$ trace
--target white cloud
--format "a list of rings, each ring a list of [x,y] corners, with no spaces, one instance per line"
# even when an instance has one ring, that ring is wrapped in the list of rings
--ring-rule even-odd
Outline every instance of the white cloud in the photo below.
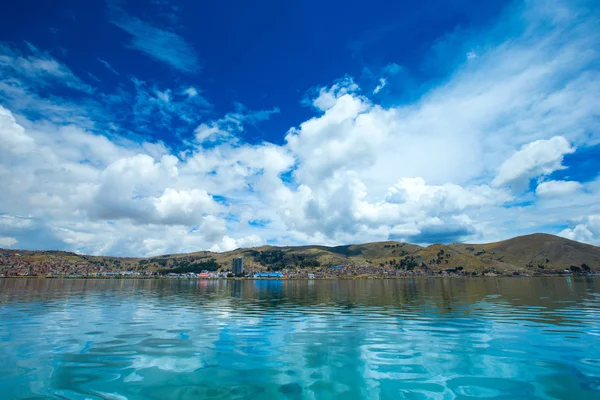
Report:
[[[438,210],[442,210],[447,209],[461,211],[469,207],[501,204],[512,199],[510,195],[503,191],[484,185],[466,188],[450,183],[438,186],[428,186],[422,178],[402,178],[398,183],[388,189],[386,197],[387,202],[399,204],[402,203],[413,202],[422,206],[427,205]]]
[[[395,75],[402,71],[402,67],[399,65],[395,63],[391,63],[387,65],[386,65],[383,70],[386,73],[393,76],[394,75]]]
[[[556,196],[562,196],[572,194],[580,189],[584,186],[580,183],[575,181],[570,181],[554,180],[540,183],[536,189],[536,194],[539,196],[547,196],[551,197]]]
[[[203,123],[196,128],[195,133],[195,138],[197,142],[202,143],[207,141],[214,142],[227,140],[231,140],[235,137],[232,133],[219,127],[218,123],[213,122],[209,123],[211,124]]]
[[[0,106],[0,142],[3,144],[0,150],[0,154],[6,153],[19,154],[25,153],[29,151],[34,147],[35,143],[34,139],[27,135],[23,127],[17,124],[15,119],[10,111]]]
[[[29,86],[47,86],[54,83],[62,84],[73,89],[88,93],[92,93],[95,89],[84,82],[79,78],[66,66],[47,53],[39,51],[35,46],[28,44],[28,52],[22,52],[8,46],[0,44],[0,71],[3,76],[3,80],[10,78],[21,78],[23,83]]]
[[[15,238],[11,237],[0,236],[0,247],[9,248],[13,246],[18,242]]]
[[[180,225],[134,224],[118,221],[108,224],[103,221],[90,221],[75,223],[56,223],[49,228],[49,232],[66,244],[69,248],[83,253],[104,255],[106,254],[151,256],[163,254],[197,251],[201,249],[208,249],[211,244],[219,241],[227,232],[224,222],[220,219],[215,217],[206,217],[202,224],[197,225],[195,230]]]
[[[378,94],[387,84],[387,82],[385,78],[380,78],[378,85],[377,85],[373,91],[373,94]]]
[[[185,190],[177,190],[170,188],[166,188],[163,194],[159,197],[154,199],[154,205],[159,217],[159,220],[164,223],[167,222],[174,224],[188,225],[194,222],[198,216],[203,216],[217,212],[220,208],[210,195],[204,190],[199,189]]]
[[[156,93],[157,98],[165,103],[169,103],[171,100],[171,91],[168,89],[164,91],[157,90]]]
[[[312,104],[324,113],[291,130],[286,137],[287,145],[296,159],[294,178],[298,186],[295,192],[281,194],[279,203],[284,205],[280,213],[288,228],[306,234],[310,241],[328,240],[338,242],[385,238],[398,232],[409,237],[426,237],[420,227],[426,220],[452,225],[452,218],[463,217],[460,224],[453,224],[457,238],[475,235],[484,239],[495,222],[490,215],[505,215],[503,205],[513,197],[502,189],[506,184],[520,190],[532,178],[545,175],[562,168],[563,155],[576,151],[573,145],[590,139],[585,127],[598,126],[592,116],[600,110],[593,99],[593,88],[600,89],[592,74],[580,73],[589,69],[592,58],[587,54],[572,57],[591,44],[589,31],[558,28],[554,31],[541,33],[531,29],[524,37],[482,50],[478,62],[463,67],[445,84],[434,89],[416,103],[394,108],[385,109],[360,96],[358,88],[341,89],[354,83],[348,78],[329,87],[319,90]],[[393,203],[394,197],[386,193],[394,182],[403,182],[407,187],[400,192],[420,196],[423,190],[436,195],[424,197],[412,210],[409,194],[397,205]],[[556,34],[568,39],[560,45],[552,39]],[[485,188],[489,196],[475,196],[473,192]],[[534,219],[538,210],[527,210]],[[474,185],[473,182],[487,182],[488,185]],[[467,203],[472,198],[479,200],[474,204]]]
[[[396,184],[388,188],[387,192],[379,198],[372,198],[367,187],[354,172],[337,172],[329,179],[323,181],[321,185],[301,185],[295,193],[281,191],[278,202],[280,215],[289,227],[304,233],[313,240],[328,240],[334,243],[354,241],[356,237],[367,238],[373,240],[392,237],[417,238],[421,242],[426,242],[427,232],[435,233],[439,240],[443,240],[440,236],[443,231],[447,240],[458,240],[463,236],[474,233],[478,228],[464,212],[500,205],[512,198],[502,190],[481,186],[466,188],[451,184],[436,186],[427,185],[421,178],[403,178]]]
[[[210,251],[219,252],[224,252],[234,250],[238,248],[242,248],[255,247],[264,244],[264,240],[257,235],[253,235],[245,237],[239,239],[235,239],[228,236],[224,236],[220,243],[215,243],[210,249]]]
[[[172,129],[176,122],[184,122],[188,124],[198,123],[212,106],[208,101],[196,91],[196,95],[192,96],[187,92],[178,91],[174,93],[170,88],[162,89],[154,85],[150,85],[146,82],[138,79],[132,79],[135,89],[135,95],[132,112],[135,120],[138,124],[153,126],[159,124],[167,128]],[[129,99],[119,99],[123,104],[124,107],[128,107]]]
[[[499,239],[516,233],[531,232],[576,221],[562,234],[596,242],[595,215],[599,215],[600,184],[554,181],[540,182],[535,194],[512,189],[526,188],[529,181],[563,168],[564,155],[600,142],[597,94],[600,90],[595,53],[600,43],[598,31],[575,12],[548,23],[536,21],[549,17],[531,4],[522,22],[527,26],[520,37],[509,37],[505,42],[477,44],[477,63],[467,62],[413,103],[385,108],[368,98],[350,76],[313,91],[305,103],[316,109],[316,115],[289,129],[282,145],[267,143],[248,145],[240,137],[246,126],[270,118],[280,110],[251,111],[238,104],[233,111],[211,121],[198,119],[203,98],[197,89],[185,86],[171,89],[135,80],[134,121],[141,133],[149,126],[170,127],[172,119],[181,118],[196,126],[195,137],[183,142],[177,153],[161,143],[135,142],[106,135],[94,128],[94,119],[76,120],[76,111],[54,110],[37,98],[35,102],[12,102],[0,111],[0,152],[0,235],[17,239],[20,246],[31,247],[34,239],[18,232],[38,231],[72,250],[96,254],[149,255],[210,249],[221,251],[271,242],[340,244],[393,238],[421,242]],[[31,93],[29,88],[2,82],[0,92]],[[28,118],[24,111],[39,107],[41,118]],[[247,222],[258,219],[268,221],[268,227],[256,228]],[[31,221],[19,227],[21,219]]]
[[[0,215],[0,226],[20,229],[27,228],[32,226],[32,221],[26,218],[16,216],[4,215]]]
[[[110,22],[122,29],[131,35],[131,41],[127,46],[141,52],[154,59],[162,62],[180,71],[190,73],[196,73],[200,71],[200,66],[197,55],[192,45],[187,42],[183,37],[172,31],[158,28],[145,21],[129,15],[123,10],[114,4],[111,5],[112,17]]]
[[[238,103],[236,112],[227,113],[223,118],[200,124],[195,131],[195,138],[198,143],[203,143],[208,142],[212,143],[219,142],[235,142],[238,140],[237,135],[244,131],[244,124],[253,125],[261,121],[268,120],[274,114],[278,114],[280,109],[253,111],[248,110],[242,105]]]
[[[349,77],[345,77],[329,87],[319,88],[317,96],[310,100],[305,99],[305,103],[312,104],[317,109],[321,111],[326,111],[335,105],[336,99],[343,96],[343,95],[355,92],[359,89],[358,85]]]
[[[0,234],[17,229],[44,229],[47,235],[62,241],[69,249],[96,254],[140,254],[151,255],[166,252],[192,251],[218,244],[223,250],[232,243],[257,244],[256,235],[240,232],[239,237],[228,232],[226,217],[229,212],[240,212],[239,208],[230,211],[227,206],[217,203],[210,193],[225,194],[230,201],[248,201],[247,184],[266,191],[282,183],[277,176],[294,163],[282,148],[268,144],[257,146],[224,144],[211,150],[198,149],[183,160],[168,153],[164,147],[146,143],[136,144],[125,141],[118,145],[103,137],[72,126],[56,127],[51,124],[27,122],[28,128],[18,124],[10,111],[0,107],[0,138],[13,144],[3,149],[7,152],[0,167],[0,179],[4,189],[0,196]],[[37,226],[18,216],[25,213],[41,222]]]
[[[97,58],[98,61],[108,69],[108,70],[117,75],[120,76],[120,73],[113,68],[111,64],[107,61],[100,58]]]
[[[565,229],[559,233],[559,235],[573,240],[599,245],[600,245],[600,215],[590,215],[579,220],[579,222],[574,227]]]
[[[182,92],[185,94],[189,97],[194,97],[198,95],[199,93],[197,89],[193,87],[188,87]]]
[[[530,179],[544,175],[548,175],[555,171],[566,168],[562,164],[564,155],[574,153],[575,149],[569,144],[568,140],[561,136],[556,136],[547,140],[538,140],[523,146],[520,150],[516,152],[501,165],[497,175],[493,182],[495,186],[511,185],[517,190],[524,190],[528,185]]]

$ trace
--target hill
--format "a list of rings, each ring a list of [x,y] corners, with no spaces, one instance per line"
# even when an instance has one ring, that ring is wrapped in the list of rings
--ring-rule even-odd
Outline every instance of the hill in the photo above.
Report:
[[[480,245],[473,245],[457,244],[451,246],[464,253],[473,255],[488,265],[493,265],[500,269],[512,269],[516,270],[523,269],[559,270],[565,268],[587,266],[596,270],[600,267],[600,248],[560,237],[546,234],[534,234],[518,237],[498,242]]]
[[[37,275],[131,271],[140,273],[171,272],[191,272],[225,270],[230,269],[233,257],[244,257],[244,264],[250,270],[322,270],[337,265],[387,270],[425,271],[429,273],[451,272],[470,273],[496,272],[503,274],[524,273],[528,274],[553,273],[569,269],[575,272],[600,272],[600,248],[556,236],[544,234],[533,234],[487,244],[436,244],[425,247],[406,243],[390,241],[330,247],[324,246],[263,246],[254,248],[238,249],[229,252],[219,253],[204,251],[186,254],[176,254],[145,258],[124,258],[82,255],[60,251],[48,251],[0,250],[0,275]]]

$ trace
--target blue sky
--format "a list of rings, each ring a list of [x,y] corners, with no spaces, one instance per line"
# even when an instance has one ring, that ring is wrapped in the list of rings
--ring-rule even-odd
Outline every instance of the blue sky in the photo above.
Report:
[[[61,60],[81,79],[104,95],[122,91],[131,93],[135,87],[134,79],[159,88],[192,87],[200,91],[206,106],[193,110],[197,118],[223,115],[241,105],[250,110],[279,110],[279,114],[256,126],[249,126],[243,140],[254,142],[265,140],[282,144],[286,130],[312,116],[311,110],[302,106],[301,99],[314,87],[326,85],[345,75],[353,76],[357,83],[374,87],[387,66],[397,64],[400,69],[396,78],[398,84],[381,93],[380,101],[394,103],[415,99],[432,81],[443,80],[457,62],[445,47],[453,46],[445,41],[460,41],[465,32],[481,29],[503,11],[506,1],[487,2],[484,6],[465,1],[455,2],[442,13],[434,6],[420,2],[380,2],[367,5],[360,1],[323,3],[309,1],[290,6],[274,1],[251,3],[240,1],[212,5],[196,2],[151,1],[147,2],[93,1],[84,3],[67,1],[57,3],[19,2],[4,15],[0,33],[4,41],[22,49],[29,43]],[[190,127],[174,117],[166,126],[150,119],[147,134],[154,139],[174,144],[173,129],[185,137]],[[118,119],[125,129],[135,130],[135,124],[128,124],[130,114],[120,111],[108,119]],[[54,87],[47,90],[50,94],[66,95]]]
[[[258,2],[114,1],[17,2],[0,15],[0,128],[5,147],[0,154],[0,181],[7,190],[0,196],[0,247],[65,249],[89,253],[142,255],[210,249],[218,251],[264,244],[334,244],[393,239],[420,243],[499,240],[516,234],[544,231],[599,245],[600,241],[598,106],[597,101],[600,32],[597,2],[476,1],[432,2]]]

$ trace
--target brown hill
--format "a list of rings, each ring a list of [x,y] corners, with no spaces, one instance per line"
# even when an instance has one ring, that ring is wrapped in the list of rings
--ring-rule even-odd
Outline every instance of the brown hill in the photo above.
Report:
[[[580,267],[585,264],[590,268],[597,269],[600,265],[600,248],[552,235],[544,234],[534,234],[521,236],[498,242],[478,245],[456,244],[451,246],[462,252],[476,257],[486,264],[495,266],[500,269],[512,269],[516,270],[527,269],[561,270],[573,266]]]
[[[468,272],[481,272],[495,269],[502,273],[525,272],[530,273],[560,271],[567,269],[600,272],[600,248],[547,234],[531,234],[493,243],[481,244],[454,244],[448,245],[436,244],[425,247],[411,244],[391,241],[330,247],[324,246],[263,246],[254,248],[238,249],[229,252],[219,253],[204,251],[186,254],[176,254],[145,258],[123,258],[81,255],[59,251],[38,251],[0,250],[0,274],[6,272],[7,268],[26,267],[30,265],[42,266],[50,264],[53,271],[56,265],[76,266],[79,270],[88,271],[101,269],[111,271],[127,270],[140,271],[173,270],[230,269],[233,257],[244,257],[246,266],[257,269],[316,268],[337,265],[363,266],[368,265],[407,269],[421,268],[432,271],[457,270]]]

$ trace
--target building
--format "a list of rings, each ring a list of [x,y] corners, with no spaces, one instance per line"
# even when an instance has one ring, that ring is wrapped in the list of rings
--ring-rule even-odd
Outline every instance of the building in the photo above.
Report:
[[[243,263],[243,257],[238,257],[240,258],[234,258],[232,262],[232,273],[235,275],[239,275],[243,274],[243,268],[244,270]]]

